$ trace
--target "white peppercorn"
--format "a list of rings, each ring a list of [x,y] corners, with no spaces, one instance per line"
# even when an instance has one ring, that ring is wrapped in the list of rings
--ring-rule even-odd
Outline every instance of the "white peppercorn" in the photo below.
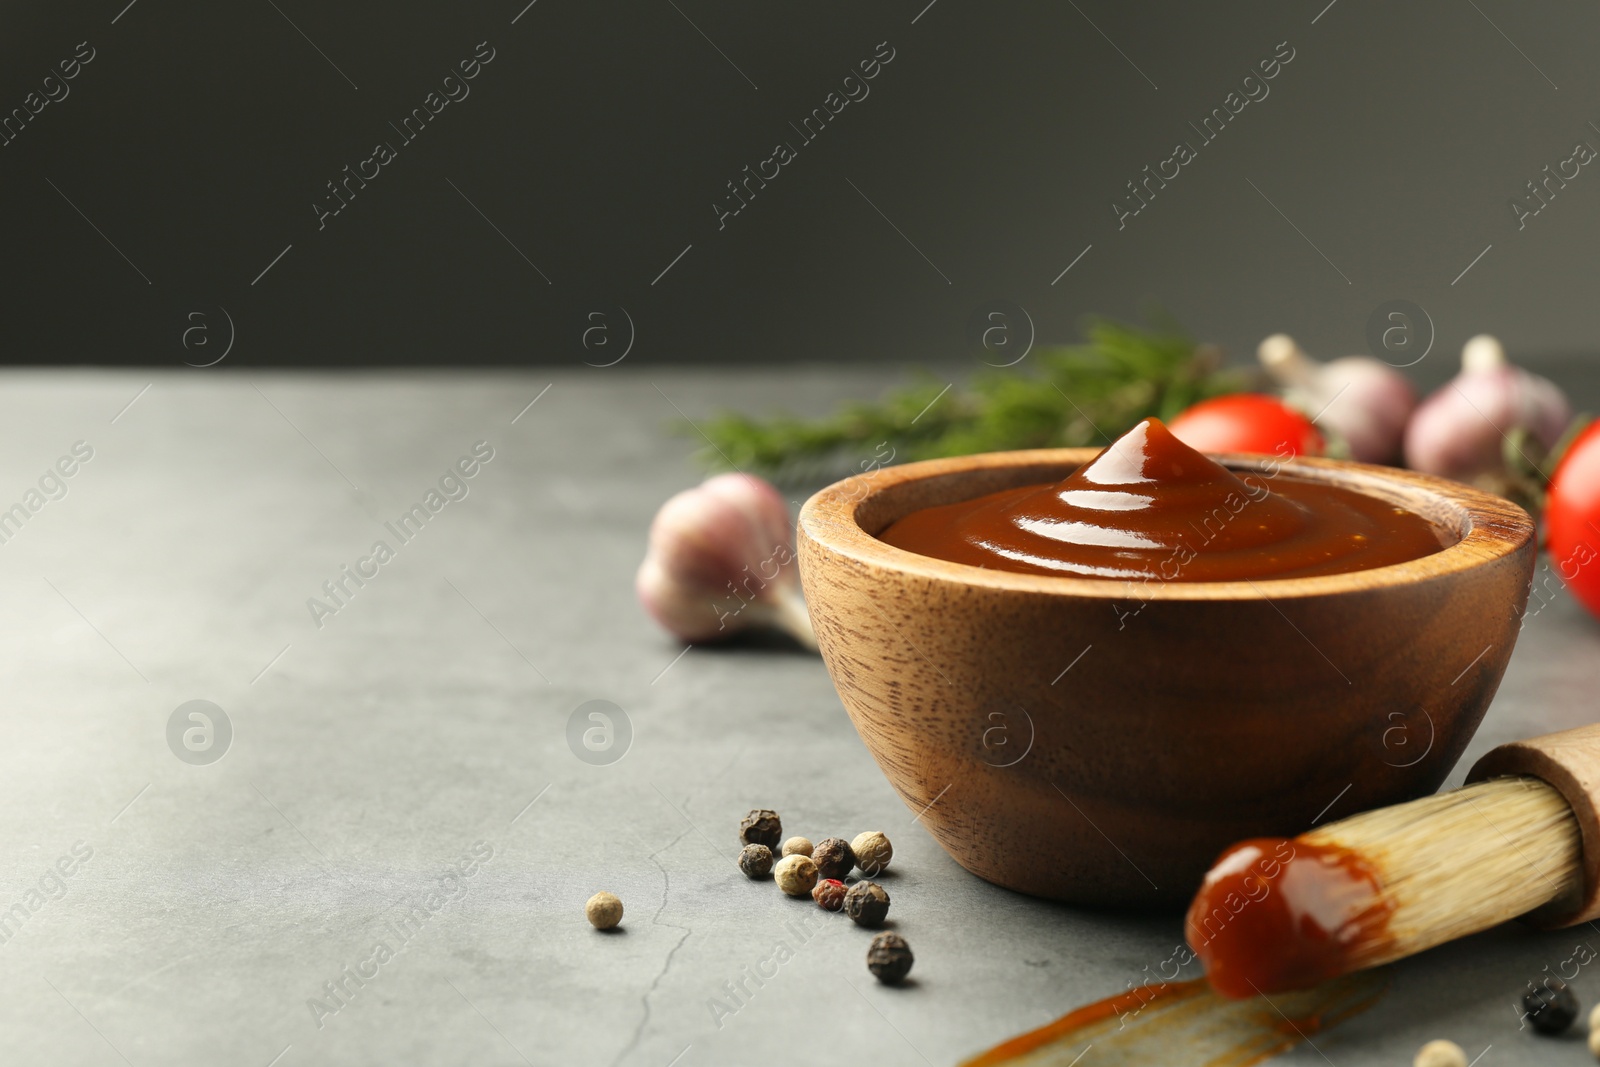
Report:
[[[787,839],[782,846],[781,855],[786,856],[795,854],[811,856],[813,852],[813,845],[810,840],[802,836],[795,836]]]
[[[869,877],[878,875],[888,867],[894,851],[887,837],[880,831],[869,831],[858,834],[850,844],[860,870]]]
[[[795,854],[782,858],[773,869],[773,875],[781,891],[793,897],[805,897],[809,895],[816,884],[818,877],[816,864],[807,856]]]
[[[619,898],[607,891],[599,891],[586,902],[585,911],[587,919],[598,930],[609,930],[617,926],[623,917],[623,905]]]
[[[1414,1058],[1413,1067],[1467,1067],[1468,1061],[1464,1051],[1456,1043],[1446,1040],[1433,1040],[1422,1046]]]

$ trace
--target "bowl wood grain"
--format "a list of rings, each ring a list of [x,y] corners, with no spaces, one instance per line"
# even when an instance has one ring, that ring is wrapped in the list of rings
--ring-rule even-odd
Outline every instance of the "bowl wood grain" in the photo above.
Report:
[[[1089,904],[1133,907],[1182,905],[1223,847],[1243,837],[1299,833],[1317,822],[1432,792],[1456,763],[1490,703],[1515,644],[1534,566],[1534,527],[1526,512],[1506,500],[1448,481],[1406,471],[1339,461],[1234,455],[1216,457],[1232,470],[1332,483],[1396,503],[1427,518],[1456,541],[1433,555],[1393,566],[1321,577],[1237,582],[1135,582],[1022,574],[950,563],[890,547],[874,535],[911,511],[1022,485],[1057,481],[1098,453],[1091,448],[989,454],[908,464],[846,479],[814,495],[801,510],[798,541],[802,581],[822,655],[854,726],[905,803],[958,863],[989,881],[1035,895]]]

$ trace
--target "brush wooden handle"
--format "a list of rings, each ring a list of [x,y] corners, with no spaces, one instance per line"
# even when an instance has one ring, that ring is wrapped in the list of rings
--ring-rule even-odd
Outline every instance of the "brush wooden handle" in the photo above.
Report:
[[[1600,723],[1499,746],[1480,759],[1467,775],[1468,784],[1501,775],[1535,776],[1557,790],[1570,807],[1580,829],[1583,884],[1576,904],[1570,897],[1560,898],[1522,917],[1523,921],[1538,928],[1556,929],[1600,918]]]

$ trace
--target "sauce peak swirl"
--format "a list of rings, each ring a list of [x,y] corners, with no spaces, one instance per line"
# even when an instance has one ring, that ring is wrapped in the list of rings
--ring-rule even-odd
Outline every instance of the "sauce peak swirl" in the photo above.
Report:
[[[1431,554],[1445,546],[1440,534],[1427,521],[1388,502],[1336,486],[1265,473],[1236,474],[1178,440],[1159,420],[1146,418],[1061,482],[1005,490],[969,501],[923,509],[899,519],[878,536],[888,544],[926,556],[998,570],[1077,577],[1209,581],[1303,577],[1381,567]]]

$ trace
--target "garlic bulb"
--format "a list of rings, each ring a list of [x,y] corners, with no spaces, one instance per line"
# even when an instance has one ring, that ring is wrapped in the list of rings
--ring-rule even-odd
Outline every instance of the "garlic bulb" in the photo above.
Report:
[[[1468,482],[1504,474],[1507,440],[1520,430],[1535,441],[1541,454],[1557,442],[1573,416],[1563,392],[1550,381],[1508,363],[1499,340],[1485,334],[1472,337],[1463,348],[1461,374],[1429,396],[1414,413],[1405,433],[1405,456],[1408,467]]]
[[[1349,356],[1322,363],[1306,355],[1291,337],[1277,333],[1260,342],[1258,358],[1270,377],[1285,389],[1285,400],[1315,417],[1319,427],[1346,444],[1352,458],[1363,462],[1388,463],[1398,456],[1408,419],[1417,405],[1417,397],[1408,379],[1392,366],[1368,356]]]
[[[816,640],[801,593],[791,523],[786,502],[774,487],[759,478],[742,474],[722,474],[674,496],[660,508],[651,526],[648,551],[636,577],[636,591],[644,607],[664,628],[689,644],[720,640],[740,631],[762,627],[783,630],[809,649],[816,650]]]

